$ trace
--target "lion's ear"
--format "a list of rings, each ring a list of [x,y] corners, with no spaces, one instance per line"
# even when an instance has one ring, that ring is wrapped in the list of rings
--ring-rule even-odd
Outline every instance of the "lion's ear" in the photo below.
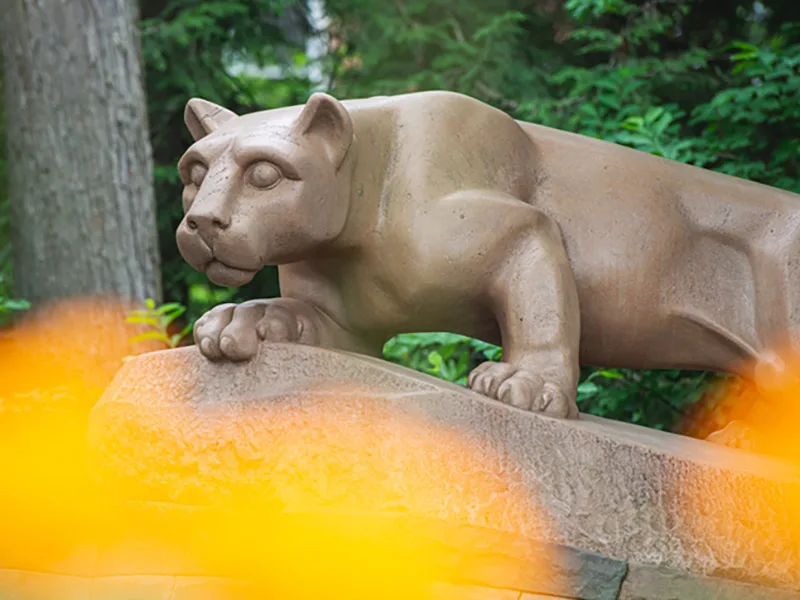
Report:
[[[223,124],[231,119],[238,117],[235,113],[223,107],[206,100],[194,98],[187,102],[184,113],[184,121],[195,141],[202,138],[216,130]]]
[[[314,93],[309,99],[294,125],[295,132],[300,135],[317,135],[324,146],[331,161],[336,169],[340,167],[349,149],[353,139],[353,128],[352,121],[348,112],[342,104],[334,98],[324,93]]]

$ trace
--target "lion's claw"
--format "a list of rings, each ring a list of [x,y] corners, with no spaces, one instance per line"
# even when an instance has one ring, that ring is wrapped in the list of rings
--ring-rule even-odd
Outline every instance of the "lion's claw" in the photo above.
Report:
[[[544,378],[537,373],[503,362],[485,362],[474,369],[468,379],[468,387],[477,392],[515,407],[562,418],[577,418],[578,413],[577,405],[560,385]]]
[[[194,339],[202,354],[210,360],[226,359],[233,361],[243,361],[253,358],[256,354],[261,342],[297,342],[302,332],[302,323],[290,309],[276,301],[255,300],[236,305],[232,304],[220,305],[210,310],[195,324]]]

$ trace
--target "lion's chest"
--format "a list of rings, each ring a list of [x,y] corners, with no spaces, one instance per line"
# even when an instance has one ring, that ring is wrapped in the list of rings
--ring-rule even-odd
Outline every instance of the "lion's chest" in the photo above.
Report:
[[[466,282],[454,264],[451,272],[441,263],[412,250],[413,246],[407,244],[402,255],[399,251],[377,253],[343,270],[337,284],[340,294],[341,308],[347,321],[354,329],[380,333],[389,336],[404,332],[443,331],[485,337],[495,331],[494,320],[490,312],[478,302],[479,282]]]

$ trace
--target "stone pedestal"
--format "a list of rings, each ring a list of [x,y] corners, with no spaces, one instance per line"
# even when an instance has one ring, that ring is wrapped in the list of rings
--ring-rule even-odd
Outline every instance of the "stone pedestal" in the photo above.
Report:
[[[0,588],[15,598],[65,598],[52,590],[72,588],[71,598],[234,598],[248,586],[245,545],[257,543],[265,568],[295,555],[307,564],[297,572],[313,574],[322,560],[287,539],[313,539],[309,523],[327,514],[347,539],[364,531],[390,531],[418,556],[431,551],[449,577],[437,583],[436,598],[527,599],[546,596],[583,599],[800,598],[800,527],[796,519],[800,496],[800,471],[789,465],[701,441],[583,415],[579,421],[556,420],[505,406],[459,387],[373,358],[295,345],[269,345],[246,364],[213,364],[192,348],[152,353],[128,361],[90,415],[91,472],[116,507],[110,514],[117,525],[123,513],[135,524],[121,536],[99,525],[75,546],[80,549],[43,569],[21,559],[0,564]],[[228,564],[208,548],[210,522],[217,533],[241,530]],[[178,553],[152,543],[168,530],[182,539]],[[270,515],[248,521],[243,509]]]

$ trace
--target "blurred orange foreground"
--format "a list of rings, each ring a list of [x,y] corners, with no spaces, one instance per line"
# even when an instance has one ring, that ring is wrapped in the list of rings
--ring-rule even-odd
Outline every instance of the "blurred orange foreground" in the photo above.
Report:
[[[479,539],[465,529],[427,518],[435,508],[447,507],[446,513],[480,522],[501,522],[505,513],[531,510],[524,487],[499,470],[495,479],[473,466],[486,457],[454,432],[443,430],[434,437],[418,435],[414,420],[377,412],[345,389],[341,397],[346,406],[310,405],[301,413],[275,411],[217,416],[209,427],[220,436],[219,460],[205,472],[187,471],[185,480],[173,482],[175,490],[189,489],[200,481],[190,507],[185,500],[155,502],[95,475],[87,443],[87,416],[126,356],[157,348],[157,344],[132,346],[128,341],[142,330],[123,321],[129,305],[109,300],[77,300],[42,310],[0,338],[0,548],[0,569],[19,569],[101,577],[115,575],[204,575],[236,578],[251,584],[236,597],[298,599],[339,598],[434,598],[434,582],[469,578],[472,567],[466,557],[474,544],[492,542],[481,550],[495,557],[494,568],[509,571],[501,577],[512,581],[522,559],[526,561],[526,580],[534,576],[539,555],[499,534]],[[265,443],[273,452],[250,448],[258,469],[244,473],[234,460],[229,470],[225,463],[226,433],[226,419],[241,423],[249,418],[273,420],[268,431],[279,432]],[[399,442],[375,450],[368,440],[389,429]],[[273,493],[263,495],[265,481],[253,481],[255,471],[263,473],[266,462]],[[178,414],[158,414],[154,420],[186,417]],[[150,443],[143,431],[142,444]]]
[[[707,415],[704,423],[702,416],[694,429],[713,431],[708,439],[726,445],[776,457],[800,466],[800,352],[786,345],[775,352],[774,364],[754,366],[747,370],[756,373],[757,383],[733,379],[725,382],[714,392],[718,415]],[[694,433],[690,427],[688,433]],[[697,407],[702,411],[705,407]]]
[[[800,352],[785,345],[775,350],[773,363],[756,365],[749,371],[756,373],[757,383],[732,378],[725,381],[710,395],[712,408],[703,405],[695,407],[694,426],[686,432],[693,435],[706,431],[713,431],[706,439],[729,447],[771,456],[800,468]],[[789,540],[800,547],[800,494],[792,487],[783,491],[787,496],[781,504],[788,507],[789,514],[777,513],[775,507],[767,503],[760,505],[746,517],[754,522],[787,522],[786,534],[795,539]],[[717,543],[739,539],[738,523],[733,519],[713,532],[707,528],[693,532],[697,539]],[[718,501],[711,493],[689,500],[694,510],[703,515],[707,506]],[[751,541],[767,562],[775,551],[767,540],[755,539]],[[755,491],[735,481],[742,507],[747,505],[746,499],[754,496]],[[733,470],[739,453],[725,453]],[[726,500],[736,502],[735,497]]]

